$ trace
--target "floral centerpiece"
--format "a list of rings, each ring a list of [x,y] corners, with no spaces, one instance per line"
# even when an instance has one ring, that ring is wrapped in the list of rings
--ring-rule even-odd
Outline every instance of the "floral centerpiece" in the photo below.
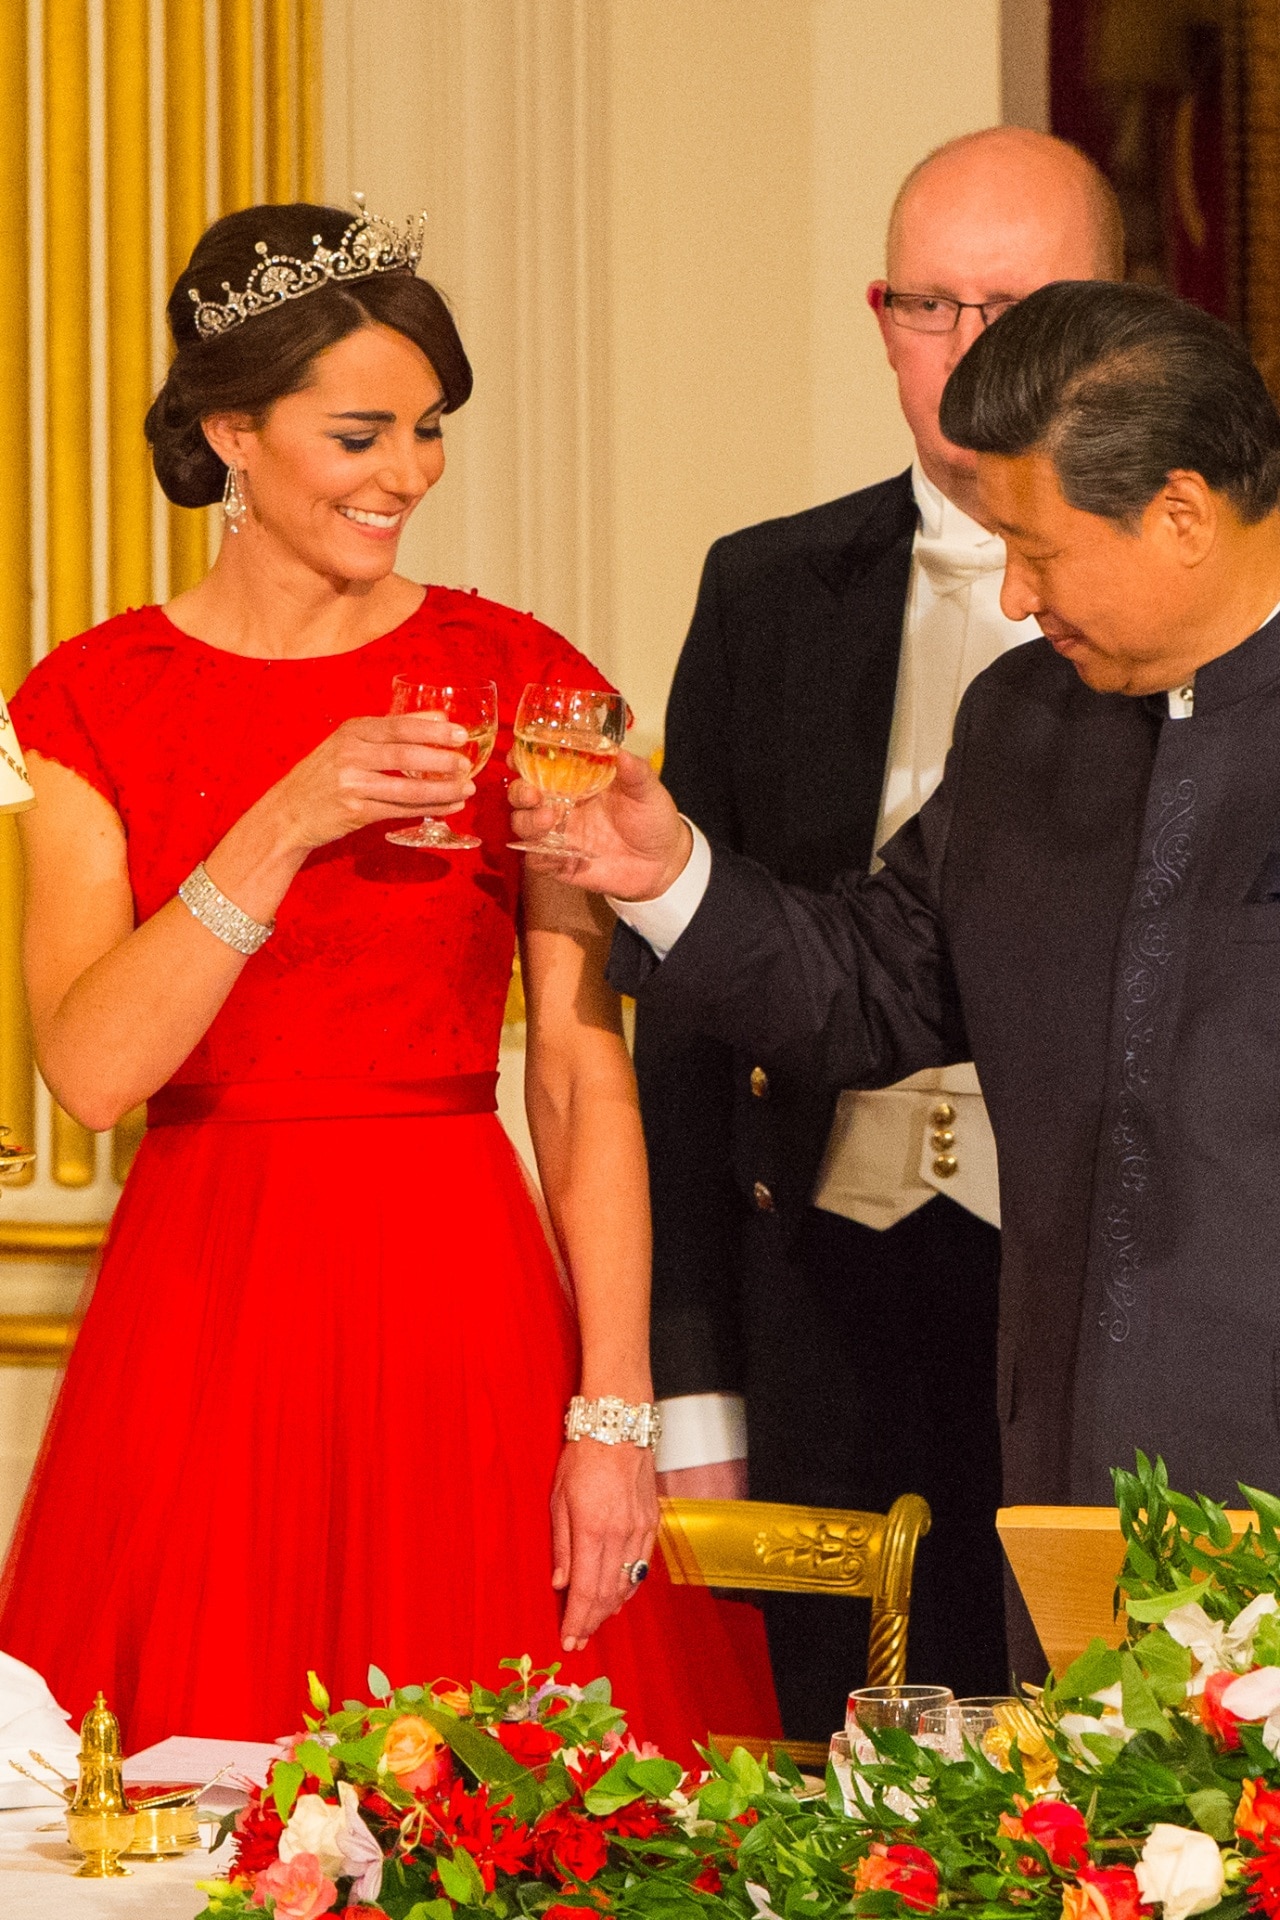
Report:
[[[235,1844],[227,1878],[204,1883],[206,1920],[257,1914],[303,1920],[334,1912],[391,1920],[574,1919],[581,1912],[666,1920],[827,1920],[838,1913],[897,1919],[950,1907],[982,1920],[1183,1920],[1280,1913],[1280,1498],[1242,1487],[1252,1522],[1238,1541],[1221,1507],[1170,1491],[1163,1465],[1138,1455],[1136,1472],[1114,1475],[1127,1552],[1118,1587],[1130,1634],[1118,1650],[1096,1641],[1059,1680],[1031,1699],[1036,1738],[951,1759],[898,1732],[875,1735],[875,1761],[858,1764],[851,1811],[835,1774],[807,1783],[783,1755],[764,1768],[743,1750],[690,1772],[631,1740],[605,1680],[580,1689],[516,1660],[501,1691],[446,1682],[397,1688],[371,1669],[372,1706],[350,1700],[336,1710],[313,1675],[307,1725],[229,1826]]]

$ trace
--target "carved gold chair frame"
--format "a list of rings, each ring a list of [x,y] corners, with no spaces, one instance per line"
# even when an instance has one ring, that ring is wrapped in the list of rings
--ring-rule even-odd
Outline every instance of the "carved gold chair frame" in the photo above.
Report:
[[[700,1584],[723,1589],[822,1594],[869,1598],[872,1604],[867,1659],[867,1685],[897,1685],[905,1680],[911,1594],[917,1546],[932,1524],[929,1507],[921,1496],[906,1493],[895,1501],[887,1514],[779,1503],[668,1498],[663,1501],[660,1541],[669,1576],[675,1584]],[[827,1748],[819,1743],[795,1741],[767,1742],[755,1736],[711,1732],[708,1742],[723,1753],[741,1745],[759,1756],[768,1744],[786,1751],[799,1766],[826,1766]]]

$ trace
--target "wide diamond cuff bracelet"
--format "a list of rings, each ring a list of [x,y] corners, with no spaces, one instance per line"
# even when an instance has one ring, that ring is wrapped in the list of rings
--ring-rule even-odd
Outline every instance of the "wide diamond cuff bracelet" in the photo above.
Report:
[[[570,1442],[590,1438],[607,1445],[627,1443],[656,1450],[662,1428],[662,1417],[659,1407],[653,1403],[628,1404],[613,1395],[590,1400],[579,1395],[571,1399],[565,1418],[565,1436]]]
[[[275,922],[264,924],[255,920],[227,898],[210,878],[202,861],[179,887],[178,897],[196,919],[218,938],[242,955],[251,956],[268,940],[274,930]]]

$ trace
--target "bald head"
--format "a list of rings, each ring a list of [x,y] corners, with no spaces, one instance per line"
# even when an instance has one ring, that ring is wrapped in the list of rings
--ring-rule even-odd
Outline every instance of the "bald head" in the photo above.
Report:
[[[912,169],[899,188],[890,217],[887,245],[889,283],[898,284],[899,254],[936,234],[945,225],[970,231],[980,246],[1002,227],[1010,234],[999,250],[1029,238],[1036,255],[1052,248],[1076,268],[1051,277],[1121,279],[1124,271],[1124,235],[1118,200],[1103,174],[1079,149],[1051,135],[1017,127],[995,127],[960,136],[935,149]]]
[[[962,136],[937,149],[909,173],[894,203],[888,238],[888,281],[874,282],[868,291],[898,383],[901,405],[926,474],[962,509],[976,515],[976,459],[945,440],[937,419],[942,392],[950,372],[984,327],[983,312],[998,311],[1053,281],[1120,278],[1123,271],[1123,235],[1118,203],[1105,178],[1083,154],[1058,138],[1024,129],[1004,126]],[[903,307],[885,299],[889,291],[957,303],[960,309],[953,330],[918,330]]]

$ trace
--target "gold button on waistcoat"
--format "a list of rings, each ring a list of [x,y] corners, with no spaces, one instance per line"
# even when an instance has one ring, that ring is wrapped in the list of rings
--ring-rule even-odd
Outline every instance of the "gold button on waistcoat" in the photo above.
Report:
[[[930,1116],[931,1122],[935,1127],[945,1128],[950,1126],[956,1118],[956,1113],[954,1107],[946,1101],[942,1101],[933,1110]]]
[[[954,1147],[956,1140],[956,1136],[953,1130],[945,1128],[935,1128],[930,1136],[933,1147],[942,1153]]]
[[[767,1097],[770,1089],[768,1075],[762,1067],[756,1065],[751,1071],[749,1081],[750,1089],[753,1096],[762,1099]]]
[[[775,1204],[771,1191],[762,1181],[757,1180],[752,1188],[754,1203],[757,1209],[762,1212],[770,1212],[774,1210]]]
[[[935,1157],[932,1164],[934,1174],[940,1178],[950,1178],[958,1171],[958,1161],[954,1155],[946,1154]]]

